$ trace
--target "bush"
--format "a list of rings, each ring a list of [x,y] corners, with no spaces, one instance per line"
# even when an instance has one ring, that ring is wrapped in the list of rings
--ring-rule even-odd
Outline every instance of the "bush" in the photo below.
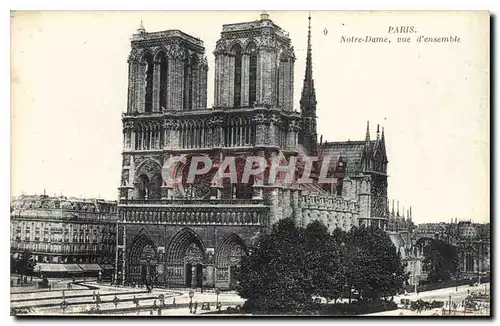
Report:
[[[470,285],[474,283],[473,280],[448,280],[450,281],[445,281],[436,283],[432,283],[429,281],[421,281],[419,285],[417,286],[418,292],[421,292],[434,290],[444,288],[466,285]]]
[[[242,309],[242,311],[260,314],[272,314],[281,313],[279,314],[287,313],[303,315],[327,315],[336,316],[343,315],[347,316],[352,315],[359,315],[392,310],[397,309],[397,304],[392,301],[387,301],[379,299],[375,300],[361,300],[351,303],[338,303],[334,304],[318,303],[312,303],[305,307],[300,311],[282,311],[260,310],[253,304],[247,300]]]
[[[429,301],[425,301],[421,299],[420,299],[416,301],[412,301],[410,304],[410,308],[412,311],[431,310],[429,309],[441,308],[445,305],[443,301],[437,301],[435,300],[431,302]]]
[[[48,288],[49,286],[49,282],[47,278],[48,277],[43,277],[42,281],[38,282],[38,287],[41,288]]]
[[[330,305],[323,305],[323,309],[318,313],[321,315],[355,315],[368,314],[378,312],[393,310],[397,309],[397,305],[395,302],[378,299],[379,300],[359,300],[351,304],[347,303],[342,303]]]

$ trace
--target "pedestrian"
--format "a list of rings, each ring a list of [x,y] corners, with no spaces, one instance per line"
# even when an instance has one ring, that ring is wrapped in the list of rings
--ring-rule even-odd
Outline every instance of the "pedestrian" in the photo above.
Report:
[[[94,289],[92,296],[92,300],[95,301],[96,295],[95,291]]]
[[[173,299],[173,305],[175,308],[176,305],[175,296]]]
[[[195,301],[194,308],[194,314],[196,314],[197,309],[198,305],[197,301]]]
[[[150,311],[150,315],[153,315],[153,310],[151,309]]]

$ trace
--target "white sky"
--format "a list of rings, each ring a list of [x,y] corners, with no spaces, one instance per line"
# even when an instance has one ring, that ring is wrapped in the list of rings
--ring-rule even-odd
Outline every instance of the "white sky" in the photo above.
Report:
[[[364,139],[366,120],[370,120],[373,139],[377,123],[384,124],[389,161],[389,197],[400,201],[400,208],[412,205],[414,221],[447,221],[453,217],[489,222],[489,17],[484,13],[352,13],[325,11],[312,13],[314,74],[318,105],[318,132],[327,141]],[[33,12],[13,14],[12,25],[11,77],[12,81],[12,194],[44,192],[78,196],[117,199],[121,165],[122,136],[121,113],[126,110],[129,40],[142,19],[148,31],[180,29],[204,41],[209,64],[208,85],[208,105],[213,104],[214,48],[223,24],[259,19],[259,12]],[[270,19],[290,33],[297,58],[295,65],[295,106],[297,110],[304,71],[308,12],[293,11],[289,12],[269,12]],[[340,44],[340,36],[387,36],[388,25],[414,25],[419,35],[434,36],[459,35],[463,42],[458,44],[397,44],[394,34],[392,44]]]

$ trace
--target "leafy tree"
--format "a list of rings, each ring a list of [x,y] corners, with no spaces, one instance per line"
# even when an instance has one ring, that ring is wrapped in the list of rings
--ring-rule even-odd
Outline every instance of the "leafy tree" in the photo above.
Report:
[[[363,239],[359,234],[359,229],[355,227],[345,234],[341,243],[342,253],[342,261],[343,273],[345,276],[345,280],[346,288],[349,294],[349,303],[351,303],[353,289],[361,293],[363,287],[370,272],[365,264],[368,259],[366,256],[366,251],[363,250],[365,246],[363,244],[361,240]]]
[[[316,221],[311,223],[305,228],[297,228],[292,219],[284,219],[275,224],[269,233],[261,234],[247,256],[243,256],[237,275],[239,282],[237,290],[240,296],[247,299],[245,308],[252,311],[273,312],[298,312],[310,309],[313,295],[336,301],[345,291],[358,290],[363,297],[374,302],[379,298],[394,295],[407,279],[401,259],[388,235],[383,230],[376,228],[353,228],[348,233],[338,229],[331,234],[321,222]]]
[[[343,265],[345,266],[347,283],[349,291],[356,290],[366,299],[375,299],[392,296],[402,287],[408,276],[405,272],[403,264],[401,262],[401,258],[392,242],[386,233],[378,227],[359,227],[361,228],[354,227],[347,234],[345,241],[343,242],[344,254]]]
[[[308,225],[305,231],[306,247],[306,265],[311,276],[315,295],[326,298],[328,300],[336,300],[341,297],[345,281],[344,272],[342,268],[342,253],[338,243],[332,235],[328,231],[327,227],[321,222],[316,220]]]
[[[20,254],[15,263],[16,270],[21,276],[31,274],[33,271],[36,264],[34,260],[33,255],[30,251],[26,250]]]
[[[10,255],[10,270],[11,274],[15,273],[16,271],[16,264],[17,262],[13,255]]]
[[[300,311],[312,301],[313,284],[305,262],[305,252],[304,230],[296,227],[292,219],[283,219],[274,225],[270,233],[260,235],[255,246],[250,249],[251,253],[247,256],[243,256],[237,275],[239,282],[237,290],[241,297],[248,299],[246,306],[250,309],[264,311]]]
[[[458,259],[456,247],[441,240],[437,239],[432,239],[424,248],[424,258],[423,263],[428,273],[427,279],[432,282],[448,281],[456,272],[458,261]]]

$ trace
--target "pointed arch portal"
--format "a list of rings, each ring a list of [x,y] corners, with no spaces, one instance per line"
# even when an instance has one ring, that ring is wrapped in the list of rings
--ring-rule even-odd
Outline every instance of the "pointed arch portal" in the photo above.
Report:
[[[167,282],[169,285],[173,285],[189,287],[202,287],[203,281],[203,267],[205,263],[205,247],[201,239],[195,232],[188,228],[184,228],[178,232],[171,240],[166,253],[168,270],[167,277]]]
[[[235,275],[235,270],[241,260],[241,256],[247,252],[247,249],[242,239],[236,234],[232,233],[224,239],[218,247],[215,262],[217,270],[217,284],[228,287],[235,290],[237,283]]]
[[[144,233],[142,233],[136,237],[129,252],[129,280],[135,284],[144,284],[149,285],[153,283],[156,276],[156,271],[157,255],[155,243]]]

